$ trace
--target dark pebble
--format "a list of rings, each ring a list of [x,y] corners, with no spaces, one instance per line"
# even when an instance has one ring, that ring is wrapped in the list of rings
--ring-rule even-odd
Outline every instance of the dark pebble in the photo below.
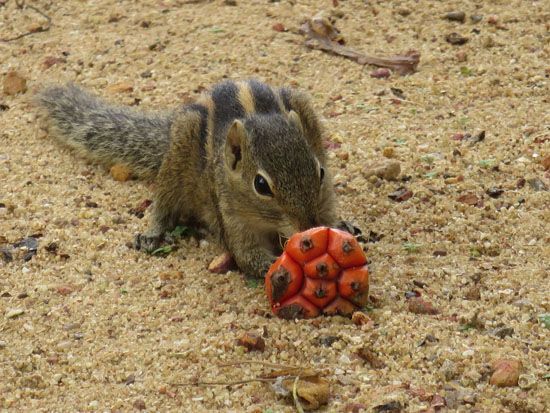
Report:
[[[460,11],[454,11],[446,14],[445,17],[447,20],[461,22],[459,23],[463,23],[465,22],[465,18],[466,16],[464,12]]]
[[[445,38],[445,40],[449,43],[453,45],[462,45],[468,42],[468,38],[465,37],[455,32],[452,33],[448,34]]]
[[[499,198],[504,192],[504,190],[500,188],[495,187],[491,187],[486,191],[487,195],[491,197],[492,198]]]

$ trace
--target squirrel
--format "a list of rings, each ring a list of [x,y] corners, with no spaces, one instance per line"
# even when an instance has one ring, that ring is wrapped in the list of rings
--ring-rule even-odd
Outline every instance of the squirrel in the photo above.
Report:
[[[281,250],[281,242],[294,233],[320,225],[333,226],[337,222],[334,192],[322,139],[323,131],[310,99],[306,93],[287,87],[273,88],[257,80],[227,81],[216,84],[192,103],[167,112],[147,113],[130,108],[111,105],[72,84],[48,87],[37,94],[35,102],[48,113],[50,134],[89,159],[108,166],[119,164],[127,165],[137,178],[154,179],[155,185],[150,225],[146,232],[135,236],[135,248],[150,251],[160,246],[165,234],[181,222],[202,227],[215,236],[220,245],[228,250],[241,271],[248,275],[263,277]]]

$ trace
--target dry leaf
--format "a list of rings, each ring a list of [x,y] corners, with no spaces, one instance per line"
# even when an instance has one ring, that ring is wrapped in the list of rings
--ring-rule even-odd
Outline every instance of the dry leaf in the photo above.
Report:
[[[292,378],[284,379],[282,383],[283,387],[290,392],[293,392],[295,384],[296,386],[296,394],[300,404],[304,410],[315,410],[328,403],[329,393],[329,382],[325,379],[318,376],[309,376],[304,378],[299,378],[296,382],[296,378]]]
[[[311,48],[325,51],[349,58],[362,65],[367,64],[391,69],[402,75],[413,73],[416,69],[419,62],[420,54],[415,51],[411,51],[403,55],[399,55],[386,58],[382,58],[366,55],[349,48],[342,45],[344,41],[340,33],[329,20],[320,13],[308,20],[301,26],[301,31],[306,37],[306,46]]]

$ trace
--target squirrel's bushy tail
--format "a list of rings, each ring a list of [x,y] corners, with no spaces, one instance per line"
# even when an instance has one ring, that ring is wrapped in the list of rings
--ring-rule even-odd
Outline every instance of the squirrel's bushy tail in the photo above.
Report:
[[[170,113],[160,114],[148,114],[127,108],[110,105],[70,83],[66,86],[52,86],[38,93],[36,99],[37,103],[48,111],[50,122],[50,130],[56,137],[88,158],[109,166],[119,163],[129,166],[133,174],[139,177],[148,178],[154,177],[159,170],[164,154],[168,151],[170,128],[172,117]]]

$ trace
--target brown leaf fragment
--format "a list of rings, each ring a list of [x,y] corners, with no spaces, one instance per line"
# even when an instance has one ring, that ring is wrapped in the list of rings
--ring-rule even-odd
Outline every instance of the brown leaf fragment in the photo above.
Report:
[[[405,187],[399,187],[397,190],[389,194],[388,197],[393,200],[397,202],[403,202],[409,199],[413,196],[413,192]]]
[[[465,37],[455,32],[449,33],[451,34],[446,35],[445,40],[449,43],[453,45],[462,45],[468,42],[468,38]]]
[[[237,344],[246,348],[248,352],[252,351],[256,351],[263,352],[265,349],[265,342],[263,338],[257,334],[253,333],[246,332],[237,340]]]
[[[329,382],[325,379],[314,374],[313,376],[299,377],[299,379],[292,378],[284,379],[282,382],[283,387],[292,394],[294,390],[296,386],[296,393],[301,407],[306,411],[315,410],[328,403],[329,393]]]
[[[24,93],[27,89],[26,79],[21,75],[17,72],[13,70],[9,70],[5,77],[3,85],[3,90],[4,94],[9,95],[15,95],[19,93]]]
[[[363,360],[367,363],[374,369],[381,369],[387,366],[386,365],[383,360],[380,359],[377,354],[372,351],[366,347],[362,347],[357,350],[356,354]]]
[[[478,205],[480,201],[478,197],[473,193],[465,193],[467,194],[460,195],[457,199],[457,201],[471,206],[476,206]]]
[[[402,75],[413,73],[416,69],[420,59],[420,54],[416,51],[410,51],[403,55],[399,55],[383,58],[367,55],[356,51],[350,48],[343,46],[344,40],[340,33],[328,19],[319,14],[308,20],[300,27],[301,32],[307,37],[305,43],[307,47],[333,53],[353,60],[362,65],[368,64],[380,67],[384,67],[392,70]]]
[[[114,164],[110,169],[110,173],[114,180],[116,181],[123,182],[127,181],[131,178],[132,174],[132,173],[131,169],[127,166],[122,164]]]
[[[437,309],[429,302],[420,297],[413,297],[408,300],[408,307],[409,311],[415,314],[427,314],[434,315],[439,313],[439,310]]]
[[[544,157],[541,162],[542,165],[544,170],[546,171],[550,170],[550,155]]]
[[[224,274],[231,270],[235,270],[237,268],[236,264],[231,255],[227,252],[219,255],[212,260],[208,266],[208,270],[213,273],[220,274]]]
[[[510,387],[517,386],[519,378],[522,368],[522,364],[519,360],[502,358],[497,360],[492,363],[492,367],[493,373],[489,381],[489,383],[498,387]]]

